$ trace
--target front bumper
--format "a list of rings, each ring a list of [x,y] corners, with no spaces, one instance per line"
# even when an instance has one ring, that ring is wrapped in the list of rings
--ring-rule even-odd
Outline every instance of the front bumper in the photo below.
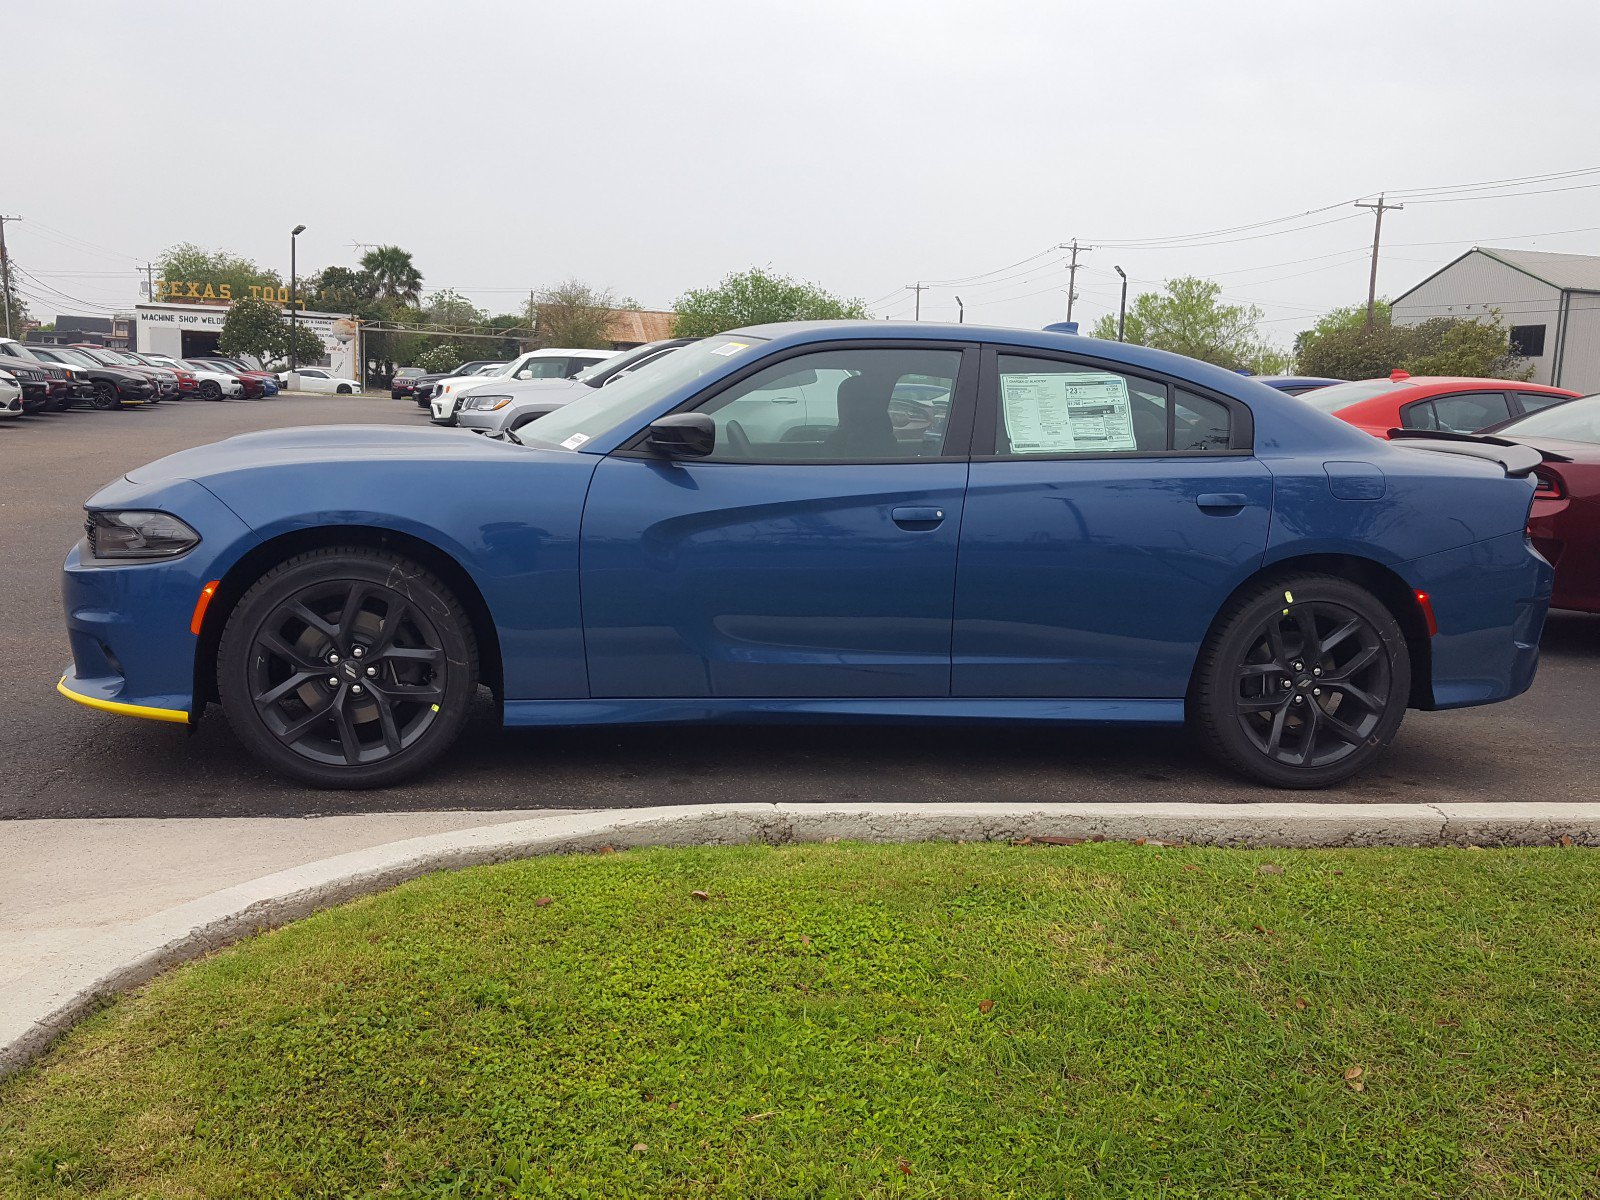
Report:
[[[247,526],[207,490],[194,482],[177,483],[157,496],[120,480],[95,495],[95,507],[114,508],[125,505],[179,512],[201,536],[201,543],[185,555],[172,559],[144,562],[94,560],[81,542],[68,553],[62,571],[62,596],[72,663],[57,686],[64,696],[104,711],[174,722],[191,720],[199,711],[195,699],[195,656],[198,639],[189,626],[205,584],[220,577],[254,539]]]
[[[453,395],[442,394],[434,396],[430,402],[431,419],[436,423],[447,424],[456,424],[456,414],[457,398]]]
[[[510,405],[498,410],[479,410],[462,408],[457,411],[455,423],[461,427],[486,432],[497,432],[504,428]]]

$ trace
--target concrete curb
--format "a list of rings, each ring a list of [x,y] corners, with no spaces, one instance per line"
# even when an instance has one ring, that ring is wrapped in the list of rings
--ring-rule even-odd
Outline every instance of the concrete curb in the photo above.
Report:
[[[149,916],[95,941],[66,963],[31,973],[0,989],[0,1077],[21,1068],[43,1052],[60,1034],[104,1002],[167,969],[256,932],[430,872],[554,853],[651,846],[810,842],[833,838],[878,842],[1010,840],[1023,837],[1150,838],[1197,845],[1288,848],[1548,845],[1563,840],[1600,847],[1600,803],[1465,803],[1444,805],[1279,803],[1241,805],[1163,803],[1159,804],[1053,804],[1030,808],[1001,804],[699,805],[562,815],[414,838],[332,857],[256,879]]]

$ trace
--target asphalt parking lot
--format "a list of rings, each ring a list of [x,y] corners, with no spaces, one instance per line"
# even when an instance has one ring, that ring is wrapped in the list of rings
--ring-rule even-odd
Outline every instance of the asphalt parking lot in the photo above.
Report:
[[[58,569],[80,531],[82,501],[108,479],[167,453],[254,429],[346,422],[427,425],[416,405],[383,397],[287,397],[255,401],[179,402],[126,411],[74,411],[0,423],[0,698],[6,720],[0,743],[0,816],[12,818],[147,816],[275,816],[434,809],[593,808],[696,802],[778,801],[1244,802],[1286,798],[1221,773],[1177,732],[915,727],[601,729],[505,732],[493,724],[487,704],[444,764],[424,780],[402,788],[361,793],[318,792],[282,782],[253,765],[215,708],[195,730],[91,712],[58,696],[53,688],[69,656],[59,609]],[[1539,677],[1531,693],[1508,704],[1451,713],[1410,713],[1393,748],[1379,766],[1345,787],[1301,797],[1349,803],[1593,799],[1600,754],[1593,713],[1600,696],[1600,617],[1553,614]]]

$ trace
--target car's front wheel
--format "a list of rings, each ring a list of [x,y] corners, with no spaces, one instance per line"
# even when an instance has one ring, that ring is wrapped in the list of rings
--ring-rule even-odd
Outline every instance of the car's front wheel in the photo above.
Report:
[[[90,403],[93,408],[99,410],[108,410],[120,407],[121,400],[117,385],[110,380],[94,380]]]
[[[1385,750],[1399,728],[1410,696],[1410,660],[1403,631],[1386,605],[1366,589],[1336,576],[1303,574],[1273,580],[1236,599],[1222,615],[1202,650],[1189,702],[1190,716],[1211,752],[1228,765],[1261,782],[1288,789],[1331,786],[1355,775]]]
[[[400,782],[430,765],[456,739],[477,684],[477,648],[469,621],[452,591],[425,567],[396,554],[363,547],[335,547],[302,553],[266,573],[246,592],[228,618],[218,655],[218,690],[225,713],[238,736],[260,758],[287,775],[321,788],[367,788]]]

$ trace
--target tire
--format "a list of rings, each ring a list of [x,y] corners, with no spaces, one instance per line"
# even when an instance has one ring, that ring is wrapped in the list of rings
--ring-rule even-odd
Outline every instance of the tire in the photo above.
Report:
[[[109,380],[102,379],[93,381],[93,394],[89,402],[92,408],[101,411],[119,408],[122,404],[116,384]]]
[[[1335,785],[1363,770],[1387,748],[1401,724],[1410,695],[1410,659],[1404,634],[1390,609],[1368,590],[1335,575],[1297,574],[1266,581],[1233,600],[1219,617],[1200,654],[1188,704],[1190,720],[1211,753],[1230,768],[1257,781],[1281,788],[1309,789]]]
[[[275,770],[314,787],[351,789],[385,786],[417,775],[440,756],[456,739],[477,686],[478,654],[469,619],[450,589],[428,570],[399,555],[368,547],[323,548],[296,556],[267,572],[247,591],[230,614],[221,639],[217,668],[218,693],[231,727],[250,750]]]
[[[199,386],[198,393],[201,398],[210,401],[216,401],[222,399],[221,386],[216,380],[202,380]]]
[[[341,395],[348,395],[352,394],[352,389],[346,385],[338,385],[336,388],[336,394]]]

